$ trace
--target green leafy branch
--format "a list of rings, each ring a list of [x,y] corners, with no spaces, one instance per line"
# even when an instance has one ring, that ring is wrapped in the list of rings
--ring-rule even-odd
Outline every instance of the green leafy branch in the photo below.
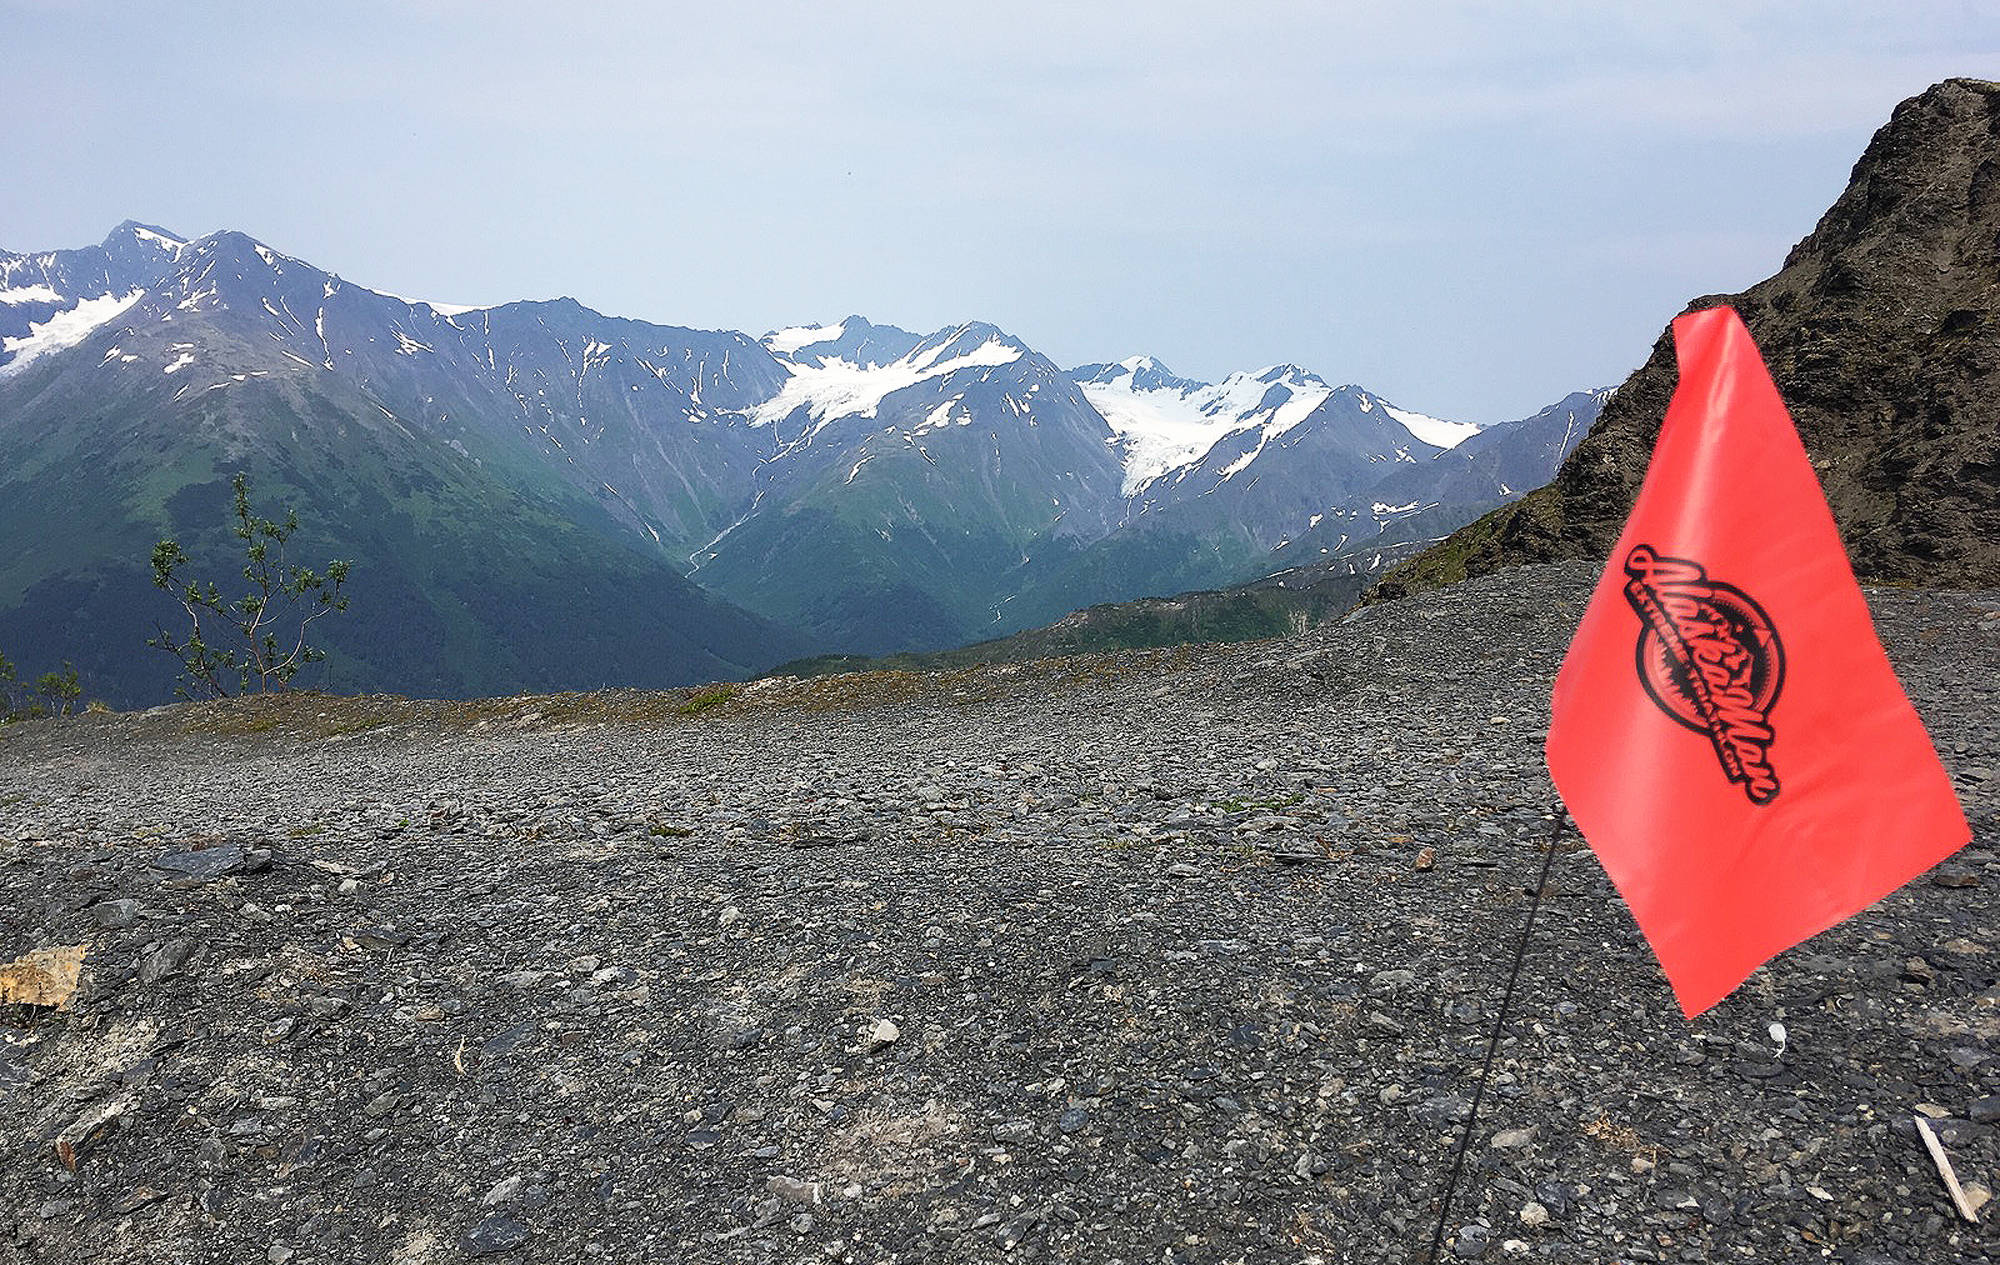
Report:
[[[17,668],[4,654],[0,654],[0,719],[14,720],[45,714],[68,715],[74,710],[82,692],[77,672],[71,663],[65,661],[61,670],[42,673],[31,688],[19,677]]]
[[[232,533],[244,544],[245,558],[242,574],[249,587],[242,597],[227,601],[216,583],[183,580],[180,574],[191,558],[173,537],[161,540],[151,558],[155,586],[175,597],[189,623],[179,635],[162,625],[147,643],[175,656],[183,668],[177,689],[182,697],[225,697],[233,693],[285,689],[302,667],[325,658],[325,652],[308,641],[312,625],[328,614],[348,609],[344,586],[352,564],[335,559],[319,570],[290,562],[287,544],[298,528],[297,511],[289,509],[282,523],[256,514],[249,504],[247,475],[238,472],[233,479]]]

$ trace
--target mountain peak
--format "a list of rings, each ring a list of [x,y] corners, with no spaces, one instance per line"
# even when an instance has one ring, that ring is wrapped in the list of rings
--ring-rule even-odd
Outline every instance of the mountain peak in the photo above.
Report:
[[[1026,350],[1026,343],[989,322],[973,320],[937,332],[933,337],[943,337],[946,341],[954,343],[969,341],[976,343],[997,342]]]
[[[1150,355],[1135,355],[1116,362],[1082,365],[1069,370],[1069,376],[1079,384],[1116,388],[1138,392],[1168,391],[1183,394],[1204,389],[1210,384],[1176,376],[1163,362]]]
[[[924,339],[908,353],[908,358],[920,367],[928,367],[969,357],[978,357],[985,364],[1003,363],[1030,353],[1026,344],[988,322],[972,321],[937,331]]]
[[[1268,385],[1307,386],[1323,389],[1330,392],[1332,388],[1319,376],[1295,364],[1287,362],[1268,366],[1252,375],[1257,382]]]
[[[254,257],[267,264],[278,258],[286,258],[245,233],[231,229],[220,229],[185,243],[182,250],[202,258],[221,258],[245,262]]]
[[[176,254],[188,244],[188,239],[159,226],[146,224],[133,220],[126,220],[117,225],[103,240],[102,245],[107,251],[136,243],[143,246]]]
[[[819,368],[830,362],[844,362],[865,368],[883,365],[903,358],[923,340],[915,333],[890,325],[877,324],[860,315],[852,314],[834,323],[801,325],[771,331],[758,340],[774,357],[800,367]]]

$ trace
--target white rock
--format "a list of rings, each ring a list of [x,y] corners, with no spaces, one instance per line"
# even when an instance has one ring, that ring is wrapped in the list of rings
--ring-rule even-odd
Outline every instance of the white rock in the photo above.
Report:
[[[516,1174],[503,1179],[492,1187],[482,1201],[483,1206],[492,1207],[507,1203],[518,1197],[526,1185],[526,1178],[522,1175]]]
[[[766,1184],[767,1191],[789,1202],[811,1206],[818,1206],[822,1200],[822,1187],[820,1183],[781,1175],[769,1177]]]
[[[884,1048],[898,1040],[900,1036],[900,1030],[896,1024],[887,1018],[877,1020],[869,1031],[867,1044],[871,1051]]]
[[[1519,1219],[1523,1225],[1529,1228],[1538,1228],[1546,1224],[1549,1219],[1549,1213],[1545,1206],[1536,1201],[1530,1201],[1519,1210]]]

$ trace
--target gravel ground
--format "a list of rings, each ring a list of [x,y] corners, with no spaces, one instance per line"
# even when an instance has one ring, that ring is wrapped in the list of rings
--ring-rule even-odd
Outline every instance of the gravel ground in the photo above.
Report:
[[[32,722],[0,732],[0,962],[40,946],[90,946],[70,1010],[0,1009],[0,1258],[27,1261],[776,1261],[1401,1262],[1422,1254],[1545,838],[1553,800],[1539,754],[1549,681],[1593,575],[1568,565],[1525,568],[1382,607],[1290,640],[951,672],[768,682],[689,695],[617,694],[459,704],[304,698]],[[1879,625],[1975,821],[1974,847],[1850,922],[1783,956],[1706,1017],[1688,1024],[1596,863],[1566,831],[1446,1241],[1451,1260],[1919,1262],[1993,1259],[1997,1207],[1960,1221],[1912,1123],[1927,1114],[1976,1200],[1999,1170],[2000,594],[1876,592]]]

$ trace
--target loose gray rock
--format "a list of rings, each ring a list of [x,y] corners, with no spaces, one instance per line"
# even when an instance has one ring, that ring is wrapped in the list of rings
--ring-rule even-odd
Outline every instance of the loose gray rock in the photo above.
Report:
[[[505,1213],[494,1213],[483,1218],[465,1233],[460,1240],[461,1250],[468,1256],[476,1257],[500,1254],[522,1247],[532,1235],[530,1227]]]
[[[516,1174],[505,1178],[495,1184],[482,1199],[482,1204],[487,1207],[494,1207],[510,1203],[519,1198],[527,1184],[527,1179],[524,1175]]]
[[[155,858],[151,863],[154,868],[177,877],[204,880],[220,878],[245,868],[247,851],[242,844],[228,843],[194,850],[168,853]]]
[[[93,907],[92,916],[96,926],[103,929],[122,929],[132,926],[137,920],[141,907],[139,901],[127,898],[101,902]]]
[[[196,951],[194,942],[185,938],[177,938],[165,942],[142,956],[138,969],[138,979],[143,984],[155,984],[180,972]]]
[[[1402,602],[1292,639],[1325,679],[1291,677],[1289,647],[1184,648],[956,673],[749,684],[726,710],[689,718],[640,694],[573,696],[559,705],[298,698],[304,714],[273,730],[210,732],[226,708],[24,722],[0,733],[0,962],[38,946],[91,944],[72,1010],[0,1032],[0,1228],[49,1262],[191,1260],[467,1258],[476,1250],[552,1260],[889,1261],[1321,1260],[1400,1265],[1433,1225],[1537,865],[1551,794],[1537,751],[1550,682],[1595,568],[1534,567]],[[2000,781],[1961,781],[1978,886],[1911,884],[1762,969],[1752,983],[1690,1026],[1596,861],[1565,834],[1448,1226],[1481,1224],[1485,1259],[1580,1265],[1622,1260],[1979,1260],[1987,1243],[1948,1206],[1908,1116],[1934,1107],[1961,1178],[1990,1187],[2000,1151],[1992,1110]],[[1980,631],[1998,597],[1897,589],[1871,595],[1874,619],[1948,767],[2000,767],[2000,630]],[[133,838],[283,835],[284,865],[132,888]],[[138,932],[97,926],[98,907],[139,899]],[[866,840],[800,851],[797,836],[867,829]],[[81,1121],[73,1176],[52,1145]],[[544,709],[528,726],[480,720]]]
[[[822,1201],[822,1185],[817,1182],[805,1181],[785,1176],[773,1176],[766,1182],[766,1189],[771,1193],[788,1202],[816,1206]]]

